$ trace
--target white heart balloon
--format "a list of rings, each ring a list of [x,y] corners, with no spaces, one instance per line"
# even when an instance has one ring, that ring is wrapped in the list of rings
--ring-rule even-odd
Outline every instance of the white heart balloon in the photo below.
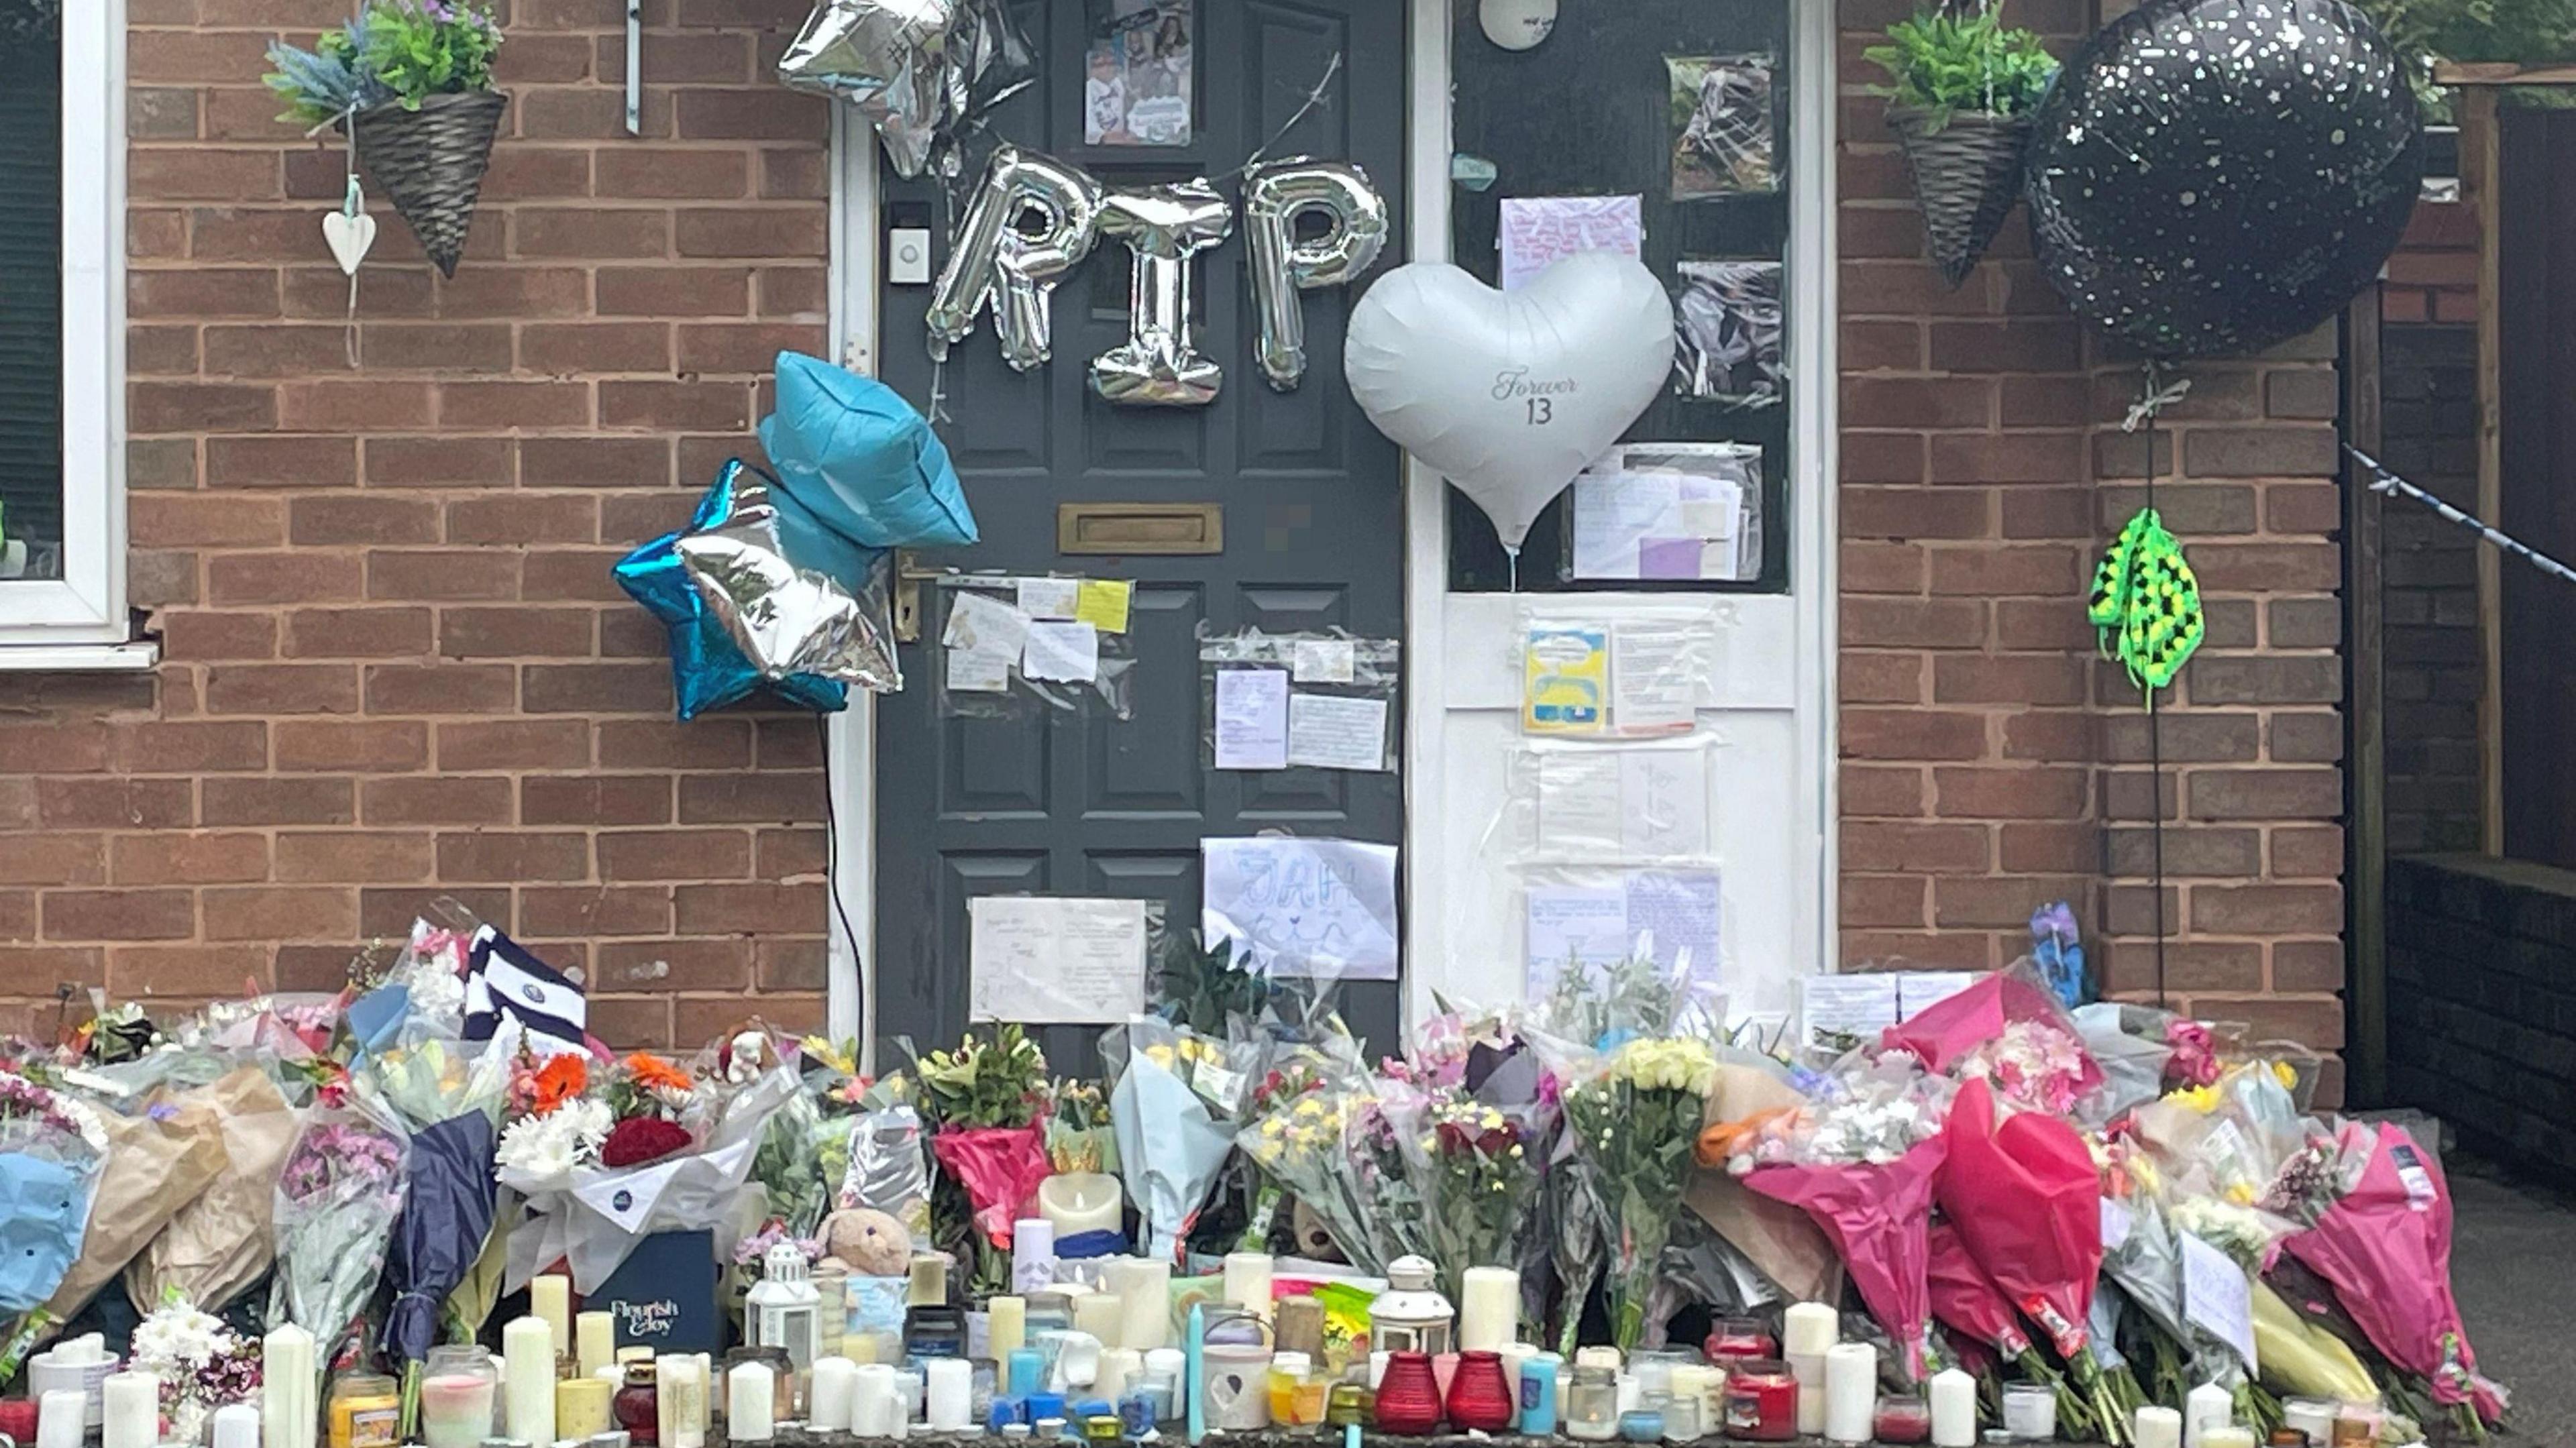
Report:
[[[1516,554],[1536,515],[1585,467],[1605,454],[1667,384],[1674,343],[1674,319],[1665,289],[1641,262],[1611,253],[1588,252],[1562,259],[1516,292],[1497,292],[1458,267],[1440,263],[1410,263],[1381,277],[1354,309],[1345,345],[1345,369],[1355,399],[1381,431],[1470,496],[1491,518],[1506,549]]]
[[[377,232],[377,223],[373,216],[362,212],[353,217],[343,212],[333,211],[322,217],[322,230],[329,248],[345,274],[354,274],[371,248]]]

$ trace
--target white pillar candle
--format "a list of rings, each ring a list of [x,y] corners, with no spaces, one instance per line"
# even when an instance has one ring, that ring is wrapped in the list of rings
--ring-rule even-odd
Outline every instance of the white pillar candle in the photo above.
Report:
[[[1023,1294],[1043,1290],[1053,1284],[1055,1268],[1055,1226],[1043,1216],[1015,1220],[1012,1241],[1012,1286],[1015,1292]]]
[[[1477,1266],[1466,1269],[1462,1282],[1457,1345],[1461,1351],[1499,1351],[1517,1336],[1520,1291],[1518,1273],[1509,1267]]]
[[[1096,1373],[1091,1396],[1116,1404],[1124,1395],[1128,1383],[1142,1372],[1143,1353],[1134,1348],[1119,1348],[1102,1352]]]
[[[602,1368],[614,1368],[614,1315],[606,1311],[583,1311],[574,1319],[575,1349],[579,1372],[585,1376],[597,1376]]]
[[[264,1448],[314,1448],[318,1427],[317,1379],[314,1338],[310,1332],[289,1322],[267,1333],[262,1344],[262,1420]]]
[[[853,1390],[851,1431],[863,1438],[892,1436],[901,1417],[897,1404],[896,1369],[888,1363],[859,1364]]]
[[[1932,1448],[1973,1448],[1977,1441],[1977,1381],[1973,1375],[1955,1367],[1935,1374],[1928,1383]]]
[[[1002,1295],[987,1299],[987,1358],[1007,1370],[1010,1352],[1026,1345],[1026,1299],[1018,1296]]]
[[[555,1442],[555,1356],[551,1323],[532,1314],[510,1322],[503,1330],[505,1431],[511,1439],[538,1446]]]
[[[2158,1405],[2142,1405],[2136,1411],[2134,1417],[2134,1448],[2181,1448],[2183,1423],[2180,1411]]]
[[[1591,1345],[1577,1348],[1574,1363],[1575,1367],[1607,1367],[1615,1372],[1622,1367],[1623,1361],[1619,1349],[1608,1345]]]
[[[573,1318],[570,1305],[570,1278],[562,1274],[545,1274],[534,1277],[529,1283],[530,1315],[549,1324],[553,1354],[560,1356],[573,1352]]]
[[[1826,1412],[1825,1357],[1839,1337],[1838,1319],[1832,1307],[1819,1303],[1796,1303],[1788,1307],[1784,1316],[1783,1354],[1798,1384],[1797,1430],[1803,1435],[1818,1435],[1824,1431]]]
[[[1122,1303],[1116,1338],[1103,1337],[1104,1345],[1130,1348],[1140,1352],[1168,1345],[1171,1332],[1171,1262],[1129,1257],[1110,1259],[1106,1271],[1106,1285]]]
[[[807,1417],[808,1428],[817,1433],[849,1432],[859,1367],[846,1357],[831,1356],[818,1359],[812,1364]]]
[[[963,1432],[970,1425],[972,1418],[971,1367],[964,1358],[942,1357],[925,1360],[923,1367],[925,1386],[925,1417],[931,1431],[945,1433]]]
[[[43,1393],[39,1401],[37,1448],[82,1448],[86,1431],[88,1395],[82,1390],[56,1389]]]
[[[1243,1307],[1266,1321],[1272,1316],[1274,1272],[1274,1260],[1270,1253],[1258,1251],[1235,1251],[1224,1256],[1222,1273],[1222,1299],[1228,1304]]]
[[[128,1371],[110,1375],[103,1385],[102,1448],[155,1448],[159,1441],[159,1378],[152,1373]]]
[[[1073,1300],[1073,1327],[1106,1345],[1118,1343],[1124,1315],[1123,1301],[1115,1292],[1100,1292],[1076,1296]]]
[[[2290,1398],[2282,1403],[2283,1426],[2304,1433],[2312,1444],[2330,1444],[2337,1405],[2333,1402],[2310,1398]]]
[[[696,1396],[694,1424],[702,1439],[711,1435],[715,1399],[720,1387],[714,1372],[714,1360],[711,1352],[701,1352],[694,1355],[697,1367],[697,1380],[705,1389]]]
[[[259,1448],[261,1429],[259,1409],[245,1403],[234,1403],[217,1408],[212,1416],[212,1448]]]
[[[2214,1426],[2204,1430],[2202,1441],[2204,1448],[2255,1448],[2256,1442],[2252,1429],[2231,1424]]]
[[[1864,1444],[1872,1438],[1877,1389],[1877,1350],[1868,1343],[1841,1343],[1827,1350],[1825,1361],[1825,1390],[1826,1406],[1824,1436],[1833,1443]]]
[[[706,1432],[703,1420],[708,1389],[703,1367],[693,1354],[665,1354],[656,1358],[657,1436],[662,1448],[705,1448]]]
[[[2190,1390],[2182,1413],[2185,1448],[2210,1448],[2206,1435],[2210,1429],[2228,1426],[2233,1420],[2233,1397],[2227,1389],[2215,1383],[2204,1383]]]
[[[1056,1244],[1085,1232],[1118,1230],[1122,1224],[1124,1196],[1118,1177],[1099,1173],[1061,1173],[1041,1180],[1037,1194],[1040,1214],[1050,1222]]]
[[[902,1437],[909,1425],[921,1417],[925,1404],[925,1386],[922,1374],[917,1371],[898,1368],[896,1378],[896,1398],[897,1406],[895,1436]]]
[[[736,1364],[727,1374],[727,1439],[731,1443],[769,1442],[775,1435],[774,1410],[775,1374],[769,1363],[754,1361]],[[513,1437],[518,1436],[514,1424]]]

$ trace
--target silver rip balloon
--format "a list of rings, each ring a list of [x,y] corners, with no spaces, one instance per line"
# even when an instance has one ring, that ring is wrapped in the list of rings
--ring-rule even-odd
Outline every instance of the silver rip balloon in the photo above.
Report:
[[[1293,157],[1256,166],[1245,175],[1243,199],[1258,336],[1257,351],[1264,377],[1275,390],[1291,391],[1302,381],[1307,365],[1301,291],[1347,284],[1365,271],[1378,257],[1390,230],[1387,205],[1361,168],[1353,163]],[[1326,219],[1322,234],[1300,241],[1296,233],[1301,218],[1311,213]]]
[[[785,555],[775,505],[765,484],[740,483],[732,516],[718,526],[683,533],[673,546],[702,601],[751,663],[770,679],[809,673],[877,693],[897,692],[902,686],[892,619],[893,550],[865,550],[865,563],[850,580],[799,566]]]
[[[1096,243],[1101,187],[1088,173],[1044,154],[1003,145],[996,148],[973,195],[935,287],[925,320],[933,358],[944,358],[949,347],[972,333],[978,315],[990,305],[1006,362],[1024,374],[1051,358],[1050,304],[1056,280],[1088,256]]]
[[[1147,406],[1205,406],[1214,401],[1222,386],[1222,366],[1196,349],[1191,330],[1193,257],[1222,243],[1232,231],[1232,208],[1205,178],[1173,184],[1105,191],[1098,220],[1101,235],[1124,243],[1132,253],[1129,341],[1092,359],[1089,378],[1093,391],[1112,404]]]

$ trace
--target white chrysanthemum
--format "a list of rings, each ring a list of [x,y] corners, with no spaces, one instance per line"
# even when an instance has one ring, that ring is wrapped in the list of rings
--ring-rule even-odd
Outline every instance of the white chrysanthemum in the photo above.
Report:
[[[583,1098],[566,1102],[554,1111],[513,1121],[505,1128],[495,1156],[497,1166],[538,1178],[562,1176],[595,1157],[612,1124],[612,1114],[604,1102]]]

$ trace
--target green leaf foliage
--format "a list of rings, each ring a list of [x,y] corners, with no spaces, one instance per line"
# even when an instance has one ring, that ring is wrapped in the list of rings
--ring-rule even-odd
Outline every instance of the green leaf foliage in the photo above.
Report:
[[[393,101],[415,111],[429,96],[493,90],[492,63],[503,36],[489,9],[470,0],[370,0],[343,29],[323,34],[311,52],[282,43],[271,46],[267,56],[274,70],[263,79],[288,105],[280,119],[310,126],[326,123],[357,110]]]
[[[2003,27],[1995,10],[1957,15],[1944,10],[1925,10],[1888,28],[1888,42],[1868,49],[1864,55],[1889,73],[1891,84],[1873,88],[1896,106],[1930,110],[1941,124],[1957,112],[2018,116],[2037,106],[2059,65],[2031,30]]]

